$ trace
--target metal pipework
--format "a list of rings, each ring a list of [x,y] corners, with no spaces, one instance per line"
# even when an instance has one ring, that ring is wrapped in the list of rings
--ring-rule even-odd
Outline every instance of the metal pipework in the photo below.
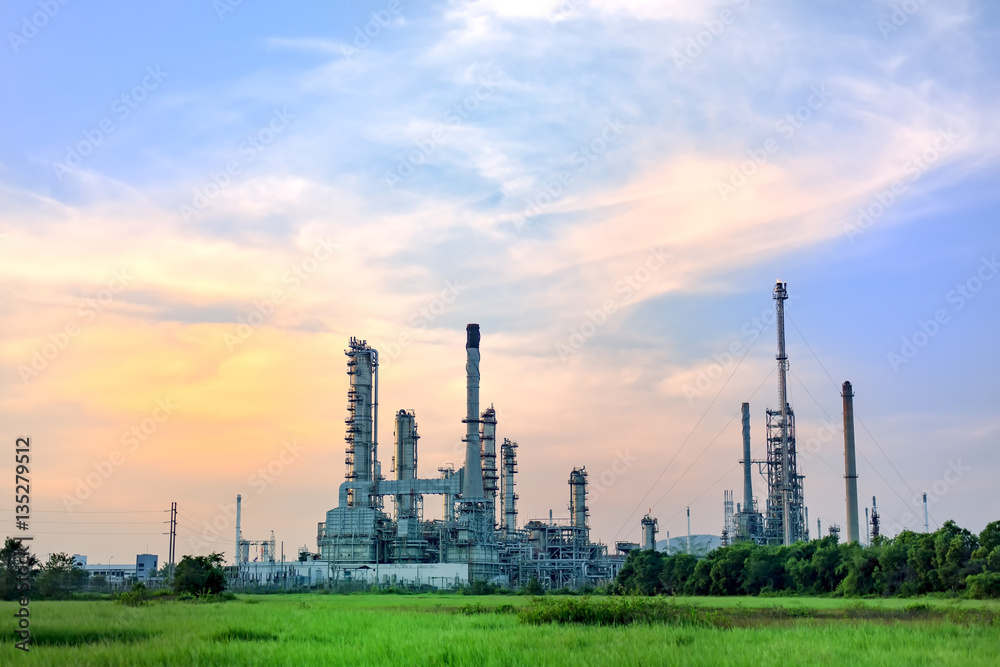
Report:
[[[454,492],[443,495],[443,518],[445,522],[451,523],[455,521],[455,497],[461,490],[461,486],[456,483]],[[441,474],[441,479],[460,481],[461,476],[457,474],[453,467],[450,464],[437,469]]]
[[[442,495],[450,498],[457,494],[460,488],[460,477],[448,471],[442,478],[398,480],[382,480],[377,485],[377,491],[373,482],[345,482],[341,484],[339,491],[339,501],[341,507],[346,506],[348,492],[352,491],[359,496],[363,494],[376,495],[413,495],[417,496],[432,495]]]
[[[480,329],[478,324],[467,324],[467,362],[466,366],[467,376],[467,415],[464,421],[467,427],[464,481],[462,492],[464,502],[481,502],[485,501],[481,463],[479,433],[479,396],[480,374]]]
[[[750,410],[750,404],[745,401],[742,405],[742,425],[743,447],[744,481],[744,492],[743,511],[749,513],[753,510],[753,502],[751,464]]]
[[[643,550],[656,550],[656,534],[658,531],[658,519],[650,517],[650,514],[646,514],[641,521],[643,537]]]
[[[854,395],[850,381],[843,383],[843,404],[845,447],[845,474],[847,525],[847,541],[857,543],[860,539],[858,503],[856,455],[855,438],[855,425],[853,401]]]

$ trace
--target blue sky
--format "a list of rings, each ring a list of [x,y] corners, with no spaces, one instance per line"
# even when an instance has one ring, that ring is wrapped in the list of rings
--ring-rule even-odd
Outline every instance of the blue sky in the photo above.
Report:
[[[483,400],[497,405],[501,434],[519,441],[523,517],[565,512],[568,471],[583,464],[597,480],[623,451],[639,460],[591,500],[595,536],[608,542],[638,536],[638,517],[651,506],[663,529],[680,535],[688,503],[696,532],[719,532],[722,490],[740,487],[738,406],[752,402],[755,445],[763,442],[763,409],[776,406],[773,320],[744,360],[694,395],[689,390],[734,343],[749,345],[746,324],[770,309],[775,278],[789,282],[791,393],[801,444],[818,437],[819,455],[803,463],[810,516],[843,524],[842,436],[821,437],[824,419],[840,420],[839,383],[853,381],[862,428],[861,496],[877,495],[888,525],[921,526],[903,517],[914,494],[931,490],[959,460],[969,470],[933,498],[932,525],[950,518],[977,530],[1000,514],[992,484],[1000,467],[996,334],[999,280],[988,280],[959,308],[953,290],[990,273],[998,250],[998,9],[987,2],[650,2],[412,1],[225,5],[203,0],[164,4],[11,2],[0,14],[4,43],[0,51],[0,252],[9,316],[0,326],[0,354],[9,371],[0,383],[4,423],[44,444],[35,472],[36,504],[67,524],[37,524],[43,550],[90,553],[93,560],[154,547],[161,527],[149,523],[149,536],[68,535],[101,511],[181,505],[191,549],[228,545],[230,528],[205,536],[202,527],[293,439],[305,452],[270,482],[247,517],[248,529],[313,547],[315,523],[334,503],[343,472],[344,360],[340,354],[350,336],[366,337],[383,350],[383,405],[417,410],[425,475],[460,456],[464,323],[483,325]],[[95,486],[85,481],[167,395],[182,406]],[[79,309],[124,268],[130,277],[87,321]],[[283,297],[245,340],[226,342],[276,289]],[[73,322],[82,330],[35,370],[31,359]],[[904,364],[891,361],[915,336],[922,344]],[[924,342],[920,327],[940,311],[945,319]]]

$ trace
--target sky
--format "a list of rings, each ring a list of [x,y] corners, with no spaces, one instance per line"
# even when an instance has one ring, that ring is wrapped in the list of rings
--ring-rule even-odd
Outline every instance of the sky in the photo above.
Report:
[[[930,530],[950,519],[977,532],[999,516],[1000,428],[996,332],[1000,319],[1000,164],[1000,10],[994,2],[950,0],[891,2],[480,0],[263,3],[201,0],[148,3],[12,0],[0,12],[0,282],[6,313],[0,322],[0,416],[11,451],[17,437],[30,437],[30,528],[37,552],[85,553],[91,562],[132,562],[136,553],[167,554],[168,508],[178,503],[178,555],[233,551],[235,495],[243,494],[243,537],[283,542],[286,557],[316,545],[316,525],[335,504],[345,470],[346,348],[352,335],[380,350],[380,459],[389,473],[394,412],[417,412],[420,476],[462,461],[465,324],[482,326],[482,404],[498,411],[498,437],[518,441],[520,519],[567,515],[569,472],[587,466],[593,539],[638,541],[641,515],[656,516],[661,538],[685,534],[688,506],[694,533],[720,534],[725,489],[742,498],[740,405],[751,403],[753,458],[764,457],[765,409],[778,407],[772,289],[787,281],[789,381],[811,528],[845,524],[841,383],[855,385],[861,505],[876,495],[885,533],[924,529],[920,494],[928,493]],[[0,505],[6,535],[18,534],[12,493]],[[16,474],[13,450],[0,464],[11,488]],[[427,498],[425,516],[440,517],[440,502]],[[756,472],[754,493],[763,505],[767,488]]]

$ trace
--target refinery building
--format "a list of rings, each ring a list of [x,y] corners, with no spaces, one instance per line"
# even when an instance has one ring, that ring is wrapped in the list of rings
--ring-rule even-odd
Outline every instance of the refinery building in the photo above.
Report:
[[[274,537],[261,543],[262,563],[249,563],[249,542],[242,539],[237,496],[237,582],[256,584],[293,578],[303,585],[328,585],[349,582],[384,585],[410,585],[448,588],[480,582],[518,589],[534,579],[545,589],[580,588],[612,582],[630,551],[656,549],[657,519],[648,514],[641,519],[641,543],[616,542],[613,554],[603,543],[590,539],[587,468],[573,466],[568,475],[568,518],[519,521],[516,487],[518,443],[504,435],[493,407],[480,411],[480,325],[468,324],[466,344],[465,458],[462,468],[440,467],[430,476],[418,465],[419,437],[416,413],[407,409],[395,410],[391,454],[379,456],[379,353],[363,340],[351,338],[347,351],[346,476],[339,488],[337,503],[318,524],[316,553],[303,546],[298,563],[277,565]],[[794,411],[788,400],[787,376],[789,368],[785,337],[785,303],[788,298],[787,284],[779,281],[773,291],[777,336],[778,408],[766,410],[766,457],[751,458],[750,404],[742,404],[742,461],[744,488],[742,503],[735,503],[733,491],[724,491],[722,545],[745,541],[774,545],[790,545],[810,537],[803,476],[798,462]],[[859,541],[859,531],[852,385],[843,385],[847,541]],[[766,480],[766,500],[759,506],[751,484],[754,466]],[[426,502],[442,502],[442,519],[424,519]],[[873,498],[871,522],[871,534],[878,535],[878,517]],[[688,507],[688,554],[691,550],[690,511]],[[829,532],[839,533],[839,525],[832,524]]]
[[[516,492],[517,443],[505,437],[499,442],[497,417],[493,407],[480,411],[480,329],[478,324],[468,324],[466,350],[465,462],[461,469],[437,468],[437,474],[421,476],[418,467],[419,432],[415,413],[404,408],[395,412],[390,466],[386,475],[379,453],[378,352],[362,340],[352,339],[346,352],[349,381],[346,427],[346,480],[340,485],[337,507],[330,509],[318,527],[317,543],[320,560],[328,564],[330,578],[335,581],[362,577],[383,584],[421,584],[442,588],[477,581],[518,588],[534,577],[546,588],[579,587],[611,582],[625,560],[623,551],[610,556],[606,545],[591,541],[588,523],[586,468],[573,468],[569,474],[569,519],[533,520],[519,526]],[[425,520],[422,513],[426,502],[442,502],[443,519]]]

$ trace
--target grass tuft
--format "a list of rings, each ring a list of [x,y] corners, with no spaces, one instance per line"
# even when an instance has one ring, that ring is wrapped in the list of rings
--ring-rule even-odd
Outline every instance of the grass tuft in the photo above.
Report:
[[[212,636],[212,639],[217,642],[255,642],[278,641],[278,636],[272,633],[255,631],[246,629],[229,628]]]

